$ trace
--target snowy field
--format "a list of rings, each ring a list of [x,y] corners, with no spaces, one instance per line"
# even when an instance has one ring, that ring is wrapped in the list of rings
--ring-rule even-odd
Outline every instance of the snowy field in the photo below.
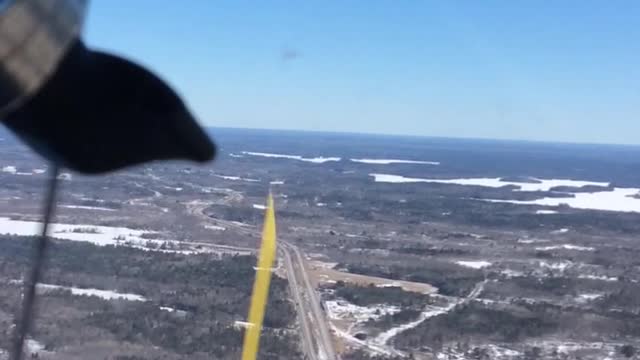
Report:
[[[140,301],[147,301],[147,299],[140,295],[127,293],[121,293],[110,290],[103,290],[92,288],[81,288],[39,283],[37,286],[38,291],[44,292],[54,290],[61,290],[70,291],[72,295],[81,296],[92,296],[107,300],[117,300]]]
[[[491,266],[492,264],[491,262],[485,261],[456,261],[455,263],[462,266],[471,268],[476,269],[480,269]]]
[[[295,160],[319,164],[327,162],[334,162],[342,160],[340,157],[321,157],[307,158],[297,155],[278,154],[272,153],[253,152],[243,151],[242,154],[246,155],[273,158],[278,158]]]
[[[350,161],[358,163],[371,164],[379,165],[400,164],[412,164],[433,165],[440,165],[440,162],[430,161],[405,160],[398,159],[350,159]]]
[[[524,205],[554,206],[565,205],[578,209],[613,211],[630,212],[640,212],[640,199],[632,197],[640,193],[640,188],[610,188],[605,191],[583,192],[562,192],[569,195],[565,197],[546,197],[534,200],[513,200],[481,199],[485,201],[500,203],[508,203]],[[516,186],[515,191],[550,191],[553,187],[563,186],[580,188],[584,186],[610,187],[610,183],[606,182],[560,179],[530,179],[535,182],[504,181],[499,178],[469,178],[447,179],[412,178],[399,175],[373,173],[368,175],[373,177],[375,182],[390,183],[427,183],[450,184],[496,188],[507,186]],[[538,210],[537,214],[555,214],[556,210]]]
[[[353,320],[359,323],[377,319],[383,316],[397,313],[401,311],[400,307],[381,304],[365,307],[356,305],[344,300],[331,300],[325,302],[325,307],[329,318],[336,320]]]
[[[573,197],[547,197],[539,199],[526,201],[512,200],[504,200],[484,199],[487,201],[499,203],[508,203],[524,205],[531,205],[552,206],[567,205],[570,207],[578,209],[611,211],[630,212],[640,212],[640,199],[632,197],[640,192],[640,188],[614,188],[610,191],[603,191],[587,193],[572,193]]]
[[[86,210],[108,211],[115,211],[117,210],[109,208],[101,207],[88,206],[74,205],[58,205],[59,208],[75,209]]]
[[[532,178],[530,182],[526,182],[504,181],[500,178],[469,178],[447,179],[412,178],[399,175],[383,174],[373,173],[369,175],[373,177],[375,182],[402,183],[414,183],[418,182],[431,183],[451,184],[488,187],[497,188],[510,185],[520,187],[515,191],[549,191],[551,188],[561,186],[573,187],[594,186],[608,187],[610,183],[602,182],[585,181],[575,180],[547,179],[542,179]]]
[[[593,251],[596,249],[592,247],[587,247],[574,245],[570,244],[560,244],[562,245],[558,245],[543,247],[536,247],[535,249],[538,251],[548,251],[562,249],[568,250],[583,251]]]
[[[260,180],[257,179],[245,178],[240,177],[236,176],[231,176],[219,175],[215,174],[213,175],[224,180],[237,181],[255,182],[259,182]]]
[[[174,245],[177,249],[182,243],[172,240],[145,239],[141,236],[145,234],[154,234],[157,232],[144,230],[139,230],[123,227],[102,226],[81,224],[69,224],[51,223],[49,229],[49,236],[58,239],[74,241],[88,242],[98,246],[107,246],[107,245],[132,247],[144,250],[149,250],[185,254],[191,254],[211,251],[206,249],[174,250],[158,249],[161,245],[166,244]],[[18,220],[14,220],[4,217],[0,217],[0,234],[16,235],[21,236],[39,236],[41,231],[42,224],[39,222]],[[154,248],[148,246],[153,244]]]

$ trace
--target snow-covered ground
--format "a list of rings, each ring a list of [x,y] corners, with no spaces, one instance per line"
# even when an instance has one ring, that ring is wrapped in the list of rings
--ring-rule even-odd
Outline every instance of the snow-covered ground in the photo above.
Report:
[[[582,294],[579,294],[577,298],[577,301],[580,302],[588,302],[599,298],[603,296],[603,294],[593,293],[586,293]]]
[[[270,185],[284,185],[285,182],[282,180],[273,180],[275,181],[270,181]]]
[[[535,249],[538,251],[547,251],[561,249],[571,250],[582,251],[593,251],[596,249],[592,247],[587,247],[574,245],[570,244],[562,244],[560,245],[556,245],[544,247],[536,247]]]
[[[319,164],[327,162],[332,162],[339,161],[342,159],[339,157],[321,157],[307,158],[297,155],[278,154],[272,153],[253,152],[243,151],[242,153],[246,155],[266,157],[273,158],[279,158],[295,160]]]
[[[160,310],[172,313],[175,313],[179,315],[186,315],[187,313],[187,311],[177,309],[172,307],[160,306],[159,308]]]
[[[590,185],[607,187],[610,183],[589,181],[558,179],[530,179],[535,182],[530,183],[526,182],[504,181],[499,178],[468,178],[446,179],[412,178],[399,175],[373,173],[369,175],[374,177],[375,182],[406,183],[418,182],[480,186],[486,187],[497,188],[509,185],[520,187],[515,191],[549,191],[551,188],[559,186],[580,187]]]
[[[214,225],[205,225],[204,227],[209,230],[221,231],[225,231],[226,229],[225,227]]]
[[[491,262],[485,261],[456,261],[455,263],[459,265],[475,269],[479,269],[491,266],[492,264]]]
[[[252,207],[255,209],[261,210],[265,210],[266,208],[266,206],[261,204],[252,204]]]
[[[83,296],[92,296],[107,300],[117,300],[140,301],[147,301],[147,299],[140,295],[127,293],[120,293],[115,291],[109,290],[103,290],[92,288],[83,288],[71,287],[49,284],[44,284],[40,283],[36,285],[39,291],[56,290],[63,290],[70,291],[72,295]]]
[[[16,174],[17,170],[18,169],[14,166],[4,166],[6,167],[2,167],[2,169],[0,171],[11,174]]]
[[[377,319],[385,315],[398,313],[401,309],[396,306],[386,305],[382,304],[365,307],[356,305],[344,300],[330,300],[325,302],[325,308],[330,319],[339,320],[346,319],[350,319],[354,320],[358,323],[367,321],[373,319]]]
[[[506,269],[499,272],[507,278],[520,277],[521,277],[525,275],[525,273],[521,271],[510,269]]]
[[[558,212],[559,211],[551,210],[536,210],[536,214],[557,214]]]
[[[640,199],[631,197],[640,193],[640,188],[615,188],[610,191],[587,192],[579,193],[572,193],[573,197],[547,197],[539,199],[523,201],[519,200],[506,200],[484,199],[487,201],[499,203],[510,203],[524,205],[535,205],[550,206],[567,205],[570,207],[578,209],[631,212],[640,212]]]
[[[140,237],[146,233],[151,233],[151,231],[137,230],[124,227],[117,227],[74,224],[64,224],[54,223],[50,225],[50,236],[56,238],[75,241],[87,241],[99,246],[110,245],[116,245],[118,242],[117,238],[122,239],[119,241],[131,241],[143,243],[149,241]],[[0,233],[7,234],[30,236],[36,236],[40,234],[42,224],[38,222],[18,220],[14,220],[4,217],[0,217]]]
[[[413,164],[434,165],[440,165],[440,162],[430,161],[405,160],[397,159],[349,159],[353,162],[368,164],[386,165],[391,164]]]
[[[548,239],[529,238],[527,238],[521,239],[523,238],[517,240],[518,243],[527,244],[539,243],[543,243],[550,242],[550,240]]]
[[[24,344],[29,354],[37,354],[43,351],[44,351],[45,347],[43,344],[33,339],[26,339]]]
[[[532,200],[518,200],[480,199],[485,201],[497,203],[508,203],[524,205],[555,206],[564,205],[578,209],[613,211],[630,212],[640,212],[640,199],[632,196],[640,194],[640,188],[619,188],[615,187],[602,191],[569,193],[567,197],[548,197]],[[592,186],[609,187],[611,183],[605,182],[561,179],[532,179],[536,183],[531,183],[511,181],[504,181],[499,178],[469,178],[447,179],[413,178],[399,175],[372,173],[375,182],[396,183],[430,183],[451,184],[497,188],[510,185],[519,187],[513,191],[549,191],[554,187],[560,186],[575,187]],[[553,214],[552,210],[537,210],[537,214]]]
[[[403,285],[399,283],[394,281],[389,283],[381,284],[376,285],[376,287],[382,288],[389,287],[396,287],[401,288],[402,286]]]
[[[586,275],[582,274],[577,277],[583,279],[597,280],[613,282],[613,281],[617,281],[619,280],[618,277],[612,277],[601,275]]]
[[[420,315],[417,320],[397,326],[379,334],[374,338],[366,340],[357,339],[349,330],[343,330],[337,327],[333,324],[330,324],[335,334],[339,336],[348,342],[364,348],[374,353],[388,355],[405,355],[388,344],[390,339],[405,331],[417,326],[428,318],[447,312],[456,305],[452,303],[449,307],[442,308],[427,306]],[[385,315],[399,312],[401,310],[398,306],[382,305],[378,305],[366,307],[358,306],[342,300],[325,301],[325,308],[330,319],[337,320],[354,320],[355,322],[350,328],[372,319],[377,319]]]
[[[115,211],[117,210],[109,208],[101,207],[88,206],[76,205],[60,205],[57,207],[61,208],[76,209],[88,210],[107,211]]]
[[[41,283],[37,283],[37,291],[41,293],[45,293],[49,291],[61,290],[68,291],[73,295],[78,296],[90,296],[99,298],[105,300],[121,300],[141,302],[146,302],[150,300],[141,295],[129,293],[123,293],[111,290],[104,290],[92,288],[83,288],[73,287]],[[175,313],[182,315],[186,314],[186,311],[177,309],[172,307],[162,306],[158,306],[159,310]],[[22,280],[11,280],[10,283],[17,284],[22,284]]]
[[[254,182],[258,182],[261,180],[249,178],[244,178],[237,176],[230,176],[220,175],[215,174],[213,175],[224,180],[239,181]]]
[[[185,250],[159,249],[164,244],[174,245],[178,249],[181,243],[175,240],[153,239],[144,239],[142,235],[157,232],[145,230],[139,230],[123,227],[102,226],[81,224],[69,224],[51,223],[49,229],[49,237],[65,240],[89,242],[98,246],[105,246],[107,245],[132,247],[144,250],[152,250],[156,251],[186,254],[190,254],[210,251],[202,248]],[[26,236],[39,236],[41,231],[42,224],[39,222],[19,220],[14,220],[4,217],[0,217],[0,234],[4,234]],[[153,248],[148,246],[153,244]]]
[[[541,268],[547,268],[547,269],[563,271],[572,266],[573,262],[566,260],[565,261],[553,262],[543,261],[539,261],[538,263]]]
[[[444,307],[435,307],[430,305],[429,304],[416,320],[401,325],[393,328],[381,333],[371,341],[377,345],[386,345],[390,339],[407,330],[414,328],[419,325],[423,322],[432,317],[439,315],[444,314],[452,310],[457,304],[456,301]]]

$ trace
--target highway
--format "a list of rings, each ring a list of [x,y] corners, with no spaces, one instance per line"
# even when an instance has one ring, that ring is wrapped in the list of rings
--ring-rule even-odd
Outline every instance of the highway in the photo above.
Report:
[[[290,253],[288,249],[284,249],[282,245],[278,248],[283,256],[291,293],[293,297],[300,324],[301,332],[301,338],[303,349],[309,360],[318,360],[317,352],[315,347],[315,343],[313,338],[309,324],[308,313],[305,311],[301,293],[303,290],[299,287],[295,271],[293,267]]]
[[[327,319],[323,310],[320,305],[320,301],[317,293],[310,280],[305,265],[306,263],[297,246],[292,245],[286,241],[282,241],[282,248],[289,249],[295,254],[295,259],[298,263],[297,267],[301,270],[298,273],[302,279],[302,285],[305,289],[307,304],[311,311],[310,316],[315,325],[314,329],[319,336],[317,338],[318,352],[322,359],[333,360],[337,359],[335,350],[333,344],[332,338],[327,326]]]
[[[307,360],[338,360],[336,354],[331,335],[328,329],[326,316],[320,305],[319,297],[309,278],[305,260],[298,248],[278,237],[278,256],[283,259],[292,297],[295,305],[299,323],[302,349]],[[234,222],[211,218],[205,214],[204,210],[209,204],[202,202],[187,203],[187,213],[197,216],[206,222],[224,226],[228,229],[232,228],[240,233],[260,239],[261,235],[253,226],[239,224]]]

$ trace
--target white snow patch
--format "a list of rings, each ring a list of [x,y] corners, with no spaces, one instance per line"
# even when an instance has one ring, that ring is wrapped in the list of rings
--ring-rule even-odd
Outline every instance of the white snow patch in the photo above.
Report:
[[[423,322],[432,317],[443,314],[448,312],[455,307],[456,303],[455,302],[450,304],[446,307],[436,307],[428,305],[423,312],[422,312],[417,320],[407,323],[401,325],[393,328],[381,333],[375,338],[371,341],[375,344],[382,345],[386,345],[390,339],[407,330],[414,328],[419,325]]]
[[[539,266],[543,268],[547,268],[549,269],[563,271],[567,269],[569,267],[573,265],[574,264],[570,261],[555,262],[539,261]]]
[[[381,288],[393,287],[397,287],[401,288],[402,286],[403,285],[397,282],[390,282],[392,283],[379,284],[375,286]]]
[[[494,359],[501,359],[504,357],[512,357],[521,356],[522,354],[521,352],[511,349],[503,347],[498,346],[493,344],[491,344],[487,346],[487,347],[491,354],[491,358]]]
[[[264,205],[258,204],[254,204],[251,206],[255,209],[262,210],[266,210],[266,206]]]
[[[307,158],[297,155],[276,154],[272,153],[252,152],[243,151],[242,153],[246,155],[266,157],[273,158],[280,158],[289,159],[320,164],[322,163],[339,161],[342,159],[339,157],[323,157]]]
[[[394,314],[400,312],[401,310],[398,306],[384,305],[378,305],[366,307],[356,305],[343,300],[330,300],[325,302],[325,306],[329,318],[338,320],[343,319],[353,319],[358,322],[365,322],[371,319],[377,319],[388,314]]]
[[[369,175],[374,177],[375,182],[406,183],[415,182],[434,183],[449,184],[466,185],[481,186],[495,188],[511,185],[519,187],[518,191],[548,191],[552,188],[558,186],[580,187],[590,185],[607,187],[610,183],[587,181],[556,179],[531,179],[536,182],[532,183],[509,181],[504,181],[499,178],[469,178],[447,179],[412,178],[399,175],[383,174],[373,173]]]
[[[506,269],[501,271],[501,272],[506,278],[520,277],[525,275],[524,272],[511,269]]]
[[[271,180],[270,185],[284,185],[285,182],[282,180],[277,180],[276,181],[272,181]]]
[[[58,206],[62,208],[77,209],[89,210],[108,211],[115,211],[117,210],[109,208],[101,207],[88,206],[76,205],[60,205]]]
[[[619,277],[610,277],[602,275],[580,275],[577,277],[583,279],[598,280],[607,281],[611,282],[620,280],[617,278]]]
[[[64,240],[89,242],[98,246],[106,246],[106,245],[134,247],[143,250],[151,250],[165,252],[188,254],[202,252],[202,250],[195,251],[183,250],[164,250],[158,248],[165,243],[177,245],[181,243],[173,240],[153,239],[146,239],[142,238],[142,234],[155,233],[154,231],[139,230],[122,227],[117,227],[75,224],[67,224],[51,223],[49,233],[50,237]],[[40,235],[42,224],[38,222],[18,220],[14,220],[4,217],[0,217],[0,234],[18,235],[25,236],[36,236]],[[154,245],[154,249],[148,247],[147,245]]]
[[[13,174],[16,174],[17,170],[18,169],[14,166],[6,166],[1,169],[2,172]]]
[[[27,350],[28,353],[32,354],[36,354],[40,352],[44,351],[45,347],[43,344],[33,339],[26,339],[25,342],[25,346]]]
[[[256,182],[258,182],[261,180],[249,178],[244,178],[236,176],[230,176],[218,175],[214,174],[214,176],[227,180],[236,181]]]
[[[329,324],[332,330],[337,336],[342,338],[351,343],[364,347],[373,352],[379,354],[389,355],[393,355],[397,354],[397,351],[392,351],[386,346],[380,346],[358,339],[352,335],[348,332],[341,329],[336,326],[330,322]]]
[[[549,242],[549,240],[547,239],[540,239],[536,238],[528,239],[524,239],[521,238],[517,240],[518,243],[527,244],[538,243],[542,243]]]
[[[564,205],[578,209],[630,212],[640,212],[640,199],[633,197],[640,193],[640,188],[614,188],[606,191],[586,192],[576,192],[567,197],[547,197],[534,200],[515,200],[479,199],[496,203],[508,203],[524,205],[553,206]],[[610,183],[606,182],[560,179],[533,179],[536,183],[530,183],[510,181],[504,181],[499,178],[474,178],[442,179],[414,178],[397,175],[372,173],[375,182],[400,183],[434,183],[481,186],[495,188],[510,185],[519,187],[514,191],[550,191],[552,187],[561,186],[575,187],[592,186],[609,187]]]
[[[31,171],[35,174],[42,174],[46,172],[48,170],[44,169],[34,169]]]
[[[234,327],[240,329],[246,329],[251,328],[255,325],[252,323],[238,320],[234,322]]]
[[[535,214],[557,214],[558,212],[559,211],[551,210],[536,210]]]
[[[232,153],[229,153],[230,158],[231,157],[238,158],[242,158],[245,156]]]
[[[640,192],[640,188],[615,188],[609,191],[573,193],[574,197],[547,197],[539,199],[523,201],[517,200],[502,200],[484,199],[482,200],[499,203],[508,203],[524,205],[558,206],[563,205],[578,209],[627,212],[640,212],[640,199],[632,197]]]
[[[491,266],[493,264],[487,261],[456,261],[455,263],[459,265],[475,269],[479,269]]]
[[[42,291],[51,290],[65,290],[70,291],[72,295],[83,296],[93,296],[98,297],[102,299],[109,300],[117,300],[140,301],[146,301],[146,298],[140,295],[127,293],[120,293],[115,291],[109,290],[103,290],[92,288],[81,288],[39,283],[37,285],[37,289]]]
[[[414,164],[435,165],[440,165],[440,162],[430,161],[405,160],[397,159],[349,159],[353,162],[369,164],[387,165],[390,164]]]
[[[213,225],[204,225],[205,229],[219,231],[225,231],[226,229],[225,227]]]
[[[536,247],[535,249],[539,251],[547,251],[561,249],[571,250],[582,251],[593,251],[596,249],[592,247],[587,247],[568,244],[563,244],[561,245],[556,245],[544,247]]]
[[[599,298],[603,296],[603,294],[593,293],[585,293],[583,294],[579,294],[576,300],[579,302],[588,302]]]
[[[569,229],[567,228],[563,228],[556,230],[550,232],[553,234],[560,234],[569,232]]]
[[[324,207],[328,204],[320,202],[319,202],[315,204],[317,205],[316,206],[320,207]]]

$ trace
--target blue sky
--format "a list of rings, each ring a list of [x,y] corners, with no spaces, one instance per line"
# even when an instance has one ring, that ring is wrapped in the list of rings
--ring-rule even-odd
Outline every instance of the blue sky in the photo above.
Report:
[[[640,1],[628,1],[425,1],[328,0],[320,1],[245,1],[205,0],[171,1],[154,0],[119,1],[91,0],[85,35],[90,46],[117,52],[146,65],[178,89],[203,124],[230,127],[272,128],[443,136],[640,144]]]

